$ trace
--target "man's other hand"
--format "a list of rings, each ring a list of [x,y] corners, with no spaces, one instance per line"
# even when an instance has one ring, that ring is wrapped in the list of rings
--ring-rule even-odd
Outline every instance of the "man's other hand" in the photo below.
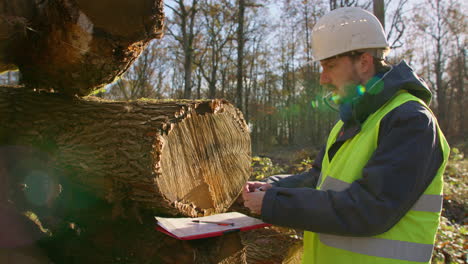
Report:
[[[252,213],[257,215],[261,215],[261,211],[263,200],[265,193],[265,191],[273,186],[270,184],[262,182],[248,182],[245,186],[243,190],[242,195],[244,202],[244,206],[248,208],[249,208]]]
[[[263,182],[255,181],[250,181],[245,184],[243,192],[253,192],[257,190],[261,191],[265,191],[273,187],[271,184]]]

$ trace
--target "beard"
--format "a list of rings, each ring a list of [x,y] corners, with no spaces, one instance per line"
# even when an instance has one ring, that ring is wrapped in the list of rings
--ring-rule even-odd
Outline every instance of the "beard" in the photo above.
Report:
[[[349,73],[348,71],[347,81],[340,87],[338,87],[334,85],[332,85],[333,91],[338,91],[333,93],[337,93],[339,97],[339,102],[340,104],[348,102],[350,102],[359,95],[359,87],[362,82],[361,81],[360,77],[356,68],[355,64],[353,63],[351,67],[351,71]]]

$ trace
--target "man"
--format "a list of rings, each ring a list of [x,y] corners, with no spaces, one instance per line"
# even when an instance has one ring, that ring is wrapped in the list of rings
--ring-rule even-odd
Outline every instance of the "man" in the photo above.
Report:
[[[384,60],[389,48],[383,28],[376,17],[367,11],[357,8],[339,8],[319,19],[313,30],[312,43],[315,61],[320,61],[322,68],[320,83],[332,92],[333,101],[339,105],[340,119],[330,133],[326,145],[319,154],[312,169],[305,173],[289,176],[272,176],[265,182],[248,182],[243,190],[244,205],[254,213],[260,214],[265,222],[305,230],[303,263],[360,263],[430,263],[442,205],[443,174],[449,153],[449,147],[428,106],[431,98],[431,93],[424,81],[415,75],[412,70],[404,61],[394,66],[387,65]]]

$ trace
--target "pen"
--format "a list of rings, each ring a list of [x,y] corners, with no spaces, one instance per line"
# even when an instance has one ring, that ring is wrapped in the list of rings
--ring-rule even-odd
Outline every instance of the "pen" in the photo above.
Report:
[[[234,223],[222,222],[205,221],[200,220],[194,220],[191,222],[198,223],[203,223],[216,224],[222,226],[234,226]]]

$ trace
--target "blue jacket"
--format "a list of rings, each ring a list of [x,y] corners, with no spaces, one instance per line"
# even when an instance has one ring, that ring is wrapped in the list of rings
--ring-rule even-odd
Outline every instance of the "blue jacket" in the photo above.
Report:
[[[414,101],[403,104],[387,114],[381,122],[377,149],[363,171],[363,178],[359,180],[348,189],[342,192],[315,190],[325,149],[320,151],[311,170],[300,174],[287,176],[273,176],[266,180],[275,186],[266,191],[263,201],[261,218],[265,221],[272,224],[316,232],[347,236],[373,236],[387,231],[401,219],[417,200],[435,176],[443,160],[441,148],[438,138],[435,118],[425,107]],[[383,89],[377,94],[364,94],[361,99],[352,106],[352,118],[346,121],[342,133],[329,151],[330,160],[346,140],[350,139],[360,131],[360,126],[368,116],[379,108],[401,89],[405,89],[429,104],[431,97],[431,93],[424,81],[414,74],[413,70],[403,61],[387,72],[383,80]],[[353,210],[352,206],[359,211],[368,212],[357,217],[347,215],[335,208],[348,208],[344,211]],[[388,173],[395,170],[394,166],[399,166],[397,175]],[[296,215],[284,214],[286,207],[288,212],[295,211]],[[390,165],[393,169],[389,170]]]

